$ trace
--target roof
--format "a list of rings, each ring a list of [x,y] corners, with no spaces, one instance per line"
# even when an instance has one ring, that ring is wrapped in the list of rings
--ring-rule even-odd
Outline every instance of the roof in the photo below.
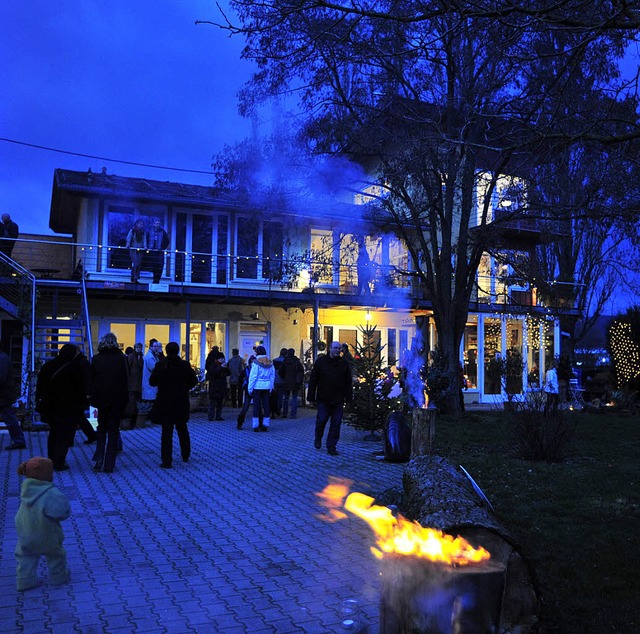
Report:
[[[212,209],[247,210],[247,203],[218,188],[206,186],[140,178],[119,176],[114,174],[75,171],[57,168],[54,172],[54,176],[49,225],[53,232],[75,234],[81,202],[84,198],[106,198],[143,203],[150,202],[169,204],[200,209],[207,208]],[[290,215],[302,217],[310,215],[317,216],[318,210],[322,210],[322,217],[343,221],[353,216],[356,206],[351,204],[338,202],[332,204],[330,209],[318,199],[315,211],[312,204],[301,205],[305,210],[277,210],[278,215]]]

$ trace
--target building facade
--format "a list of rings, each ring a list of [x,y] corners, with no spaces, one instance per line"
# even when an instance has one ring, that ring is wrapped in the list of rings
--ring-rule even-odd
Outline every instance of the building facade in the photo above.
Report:
[[[103,333],[113,330],[124,347],[154,339],[179,342],[184,356],[196,367],[203,367],[207,352],[216,344],[228,357],[234,347],[247,357],[260,341],[275,358],[282,347],[293,348],[306,363],[334,339],[354,347],[360,336],[359,327],[375,324],[387,365],[401,364],[403,352],[410,349],[416,335],[416,318],[427,324],[429,349],[438,345],[429,302],[399,272],[414,267],[401,241],[392,236],[382,236],[365,226],[356,203],[337,203],[329,209],[311,208],[284,211],[248,206],[206,187],[57,169],[54,176],[49,227],[58,235],[53,239],[32,237],[19,240],[14,252],[15,262],[36,275],[36,286],[53,297],[47,343],[54,348],[64,335],[64,324],[52,321],[63,316],[64,310],[52,313],[66,292],[81,280],[86,296],[88,331],[94,346]],[[488,255],[478,275],[478,293],[473,299],[460,352],[468,387],[466,401],[489,402],[504,398],[502,386],[491,373],[492,360],[517,351],[526,362],[521,390],[540,387],[541,376],[561,347],[556,311],[538,301],[533,288],[509,278]],[[141,219],[147,242],[136,250],[129,236],[136,221]],[[166,249],[153,248],[151,235],[158,224],[167,235]],[[132,280],[132,262],[140,265],[138,281]]]

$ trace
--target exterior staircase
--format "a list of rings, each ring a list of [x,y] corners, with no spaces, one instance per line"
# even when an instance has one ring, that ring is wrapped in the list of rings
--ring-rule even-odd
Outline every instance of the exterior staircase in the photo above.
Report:
[[[37,297],[35,309],[35,325],[33,342],[36,361],[38,366],[54,357],[62,346],[68,343],[76,345],[89,359],[92,355],[92,347],[84,280],[63,282],[39,279],[37,283]]]

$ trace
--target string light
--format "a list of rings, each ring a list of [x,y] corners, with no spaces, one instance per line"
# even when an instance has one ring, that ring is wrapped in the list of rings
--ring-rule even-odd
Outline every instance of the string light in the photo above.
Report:
[[[616,322],[610,327],[610,342],[613,361],[618,381],[618,387],[622,387],[632,380],[640,375],[640,348],[634,339],[630,323]]]

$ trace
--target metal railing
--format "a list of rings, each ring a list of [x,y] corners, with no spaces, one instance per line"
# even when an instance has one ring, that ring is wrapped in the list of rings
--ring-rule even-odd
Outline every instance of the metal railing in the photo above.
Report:
[[[408,299],[429,300],[415,276],[403,274],[395,267],[372,263],[366,273],[368,282],[360,283],[358,265],[334,260],[306,260],[294,255],[290,257],[252,256],[178,251],[164,251],[161,283],[184,288],[208,287],[224,289],[266,289],[300,293],[312,288],[317,291],[355,297],[370,292],[374,297],[401,291]],[[24,266],[41,278],[95,282],[118,285],[131,281],[131,255],[126,247],[70,242],[71,241],[17,240],[13,256]],[[555,285],[556,296],[543,296],[525,280],[478,275],[471,301],[480,304],[492,304],[522,307],[570,307],[573,284]],[[153,257],[150,251],[141,249],[142,271],[139,279],[143,284],[152,282]]]

